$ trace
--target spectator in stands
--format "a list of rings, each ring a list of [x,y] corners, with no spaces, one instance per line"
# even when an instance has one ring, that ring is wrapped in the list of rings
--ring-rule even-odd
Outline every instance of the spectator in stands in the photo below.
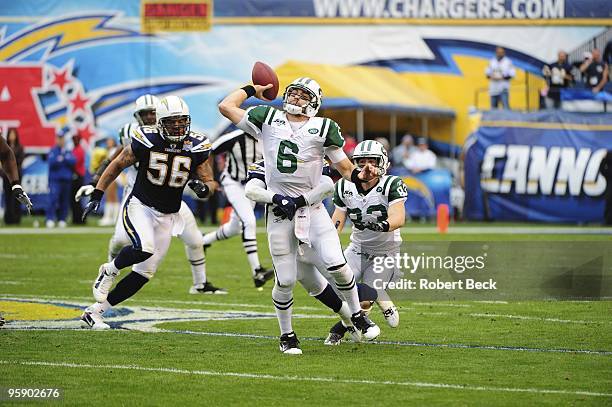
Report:
[[[608,65],[602,59],[600,49],[594,48],[591,53],[591,58],[586,60],[581,64],[580,69],[586,86],[596,93],[600,92],[608,81]]]
[[[405,167],[409,169],[412,173],[416,174],[435,168],[437,157],[430,149],[429,151],[427,140],[423,137],[419,137],[417,140],[417,149],[413,152],[410,155],[403,163]]]
[[[389,141],[386,137],[376,137],[375,140],[376,141],[382,144],[386,151],[388,151],[390,150],[390,146]]]
[[[4,218],[5,224],[19,224],[21,219],[21,205],[14,197],[10,180],[5,173],[0,170],[3,179],[4,199],[4,209],[5,207]],[[22,179],[22,165],[25,155],[24,150],[19,140],[18,130],[15,128],[9,128],[7,135],[7,144],[13,151],[15,156],[19,178]]]
[[[66,221],[71,199],[71,188],[73,171],[76,160],[70,151],[65,148],[65,139],[63,134],[56,135],[56,144],[51,149],[48,156],[49,169],[48,180],[49,191],[47,208],[46,213],[46,226],[49,228],[55,227],[56,223],[60,227],[66,227]]]
[[[599,172],[603,175],[606,180],[606,189],[604,194],[605,198],[604,221],[604,225],[612,225],[612,151],[608,151],[606,155],[600,164]]]
[[[416,148],[414,145],[414,140],[411,134],[406,133],[402,138],[401,143],[392,149],[391,154],[391,161],[393,166],[399,166],[403,165],[404,161],[408,159],[410,155]]]
[[[554,63],[543,67],[542,72],[548,84],[548,88],[547,97],[552,100],[554,108],[559,109],[561,106],[561,89],[566,88],[570,85],[572,80],[571,71],[572,67],[567,61],[567,53],[563,51],[558,51],[558,60]]]
[[[604,50],[603,59],[604,63],[608,64],[609,67],[612,63],[612,40],[609,40],[606,45],[605,49]]]
[[[490,80],[489,89],[492,109],[497,109],[500,102],[504,109],[509,109],[509,93],[510,81],[516,74],[511,60],[505,56],[505,50],[501,47],[496,47],[496,56],[489,61],[489,65],[486,69],[486,77]]]
[[[74,197],[79,188],[83,186],[86,169],[85,168],[85,151],[81,144],[81,137],[77,135],[72,136],[73,144],[73,148],[72,153],[75,158],[75,164],[72,182],[72,192],[71,196]],[[85,223],[82,219],[83,211],[81,203],[71,198],[72,218],[72,223],[76,225]]]

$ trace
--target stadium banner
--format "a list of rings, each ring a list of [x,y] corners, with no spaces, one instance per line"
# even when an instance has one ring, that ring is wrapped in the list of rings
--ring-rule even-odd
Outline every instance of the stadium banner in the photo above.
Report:
[[[434,24],[487,23],[533,24],[568,23],[577,24],[609,19],[612,17],[607,0],[492,0],[488,1],[466,0],[294,0],[290,1],[276,0],[259,1],[225,0],[215,2],[215,18],[222,22],[230,20],[235,23],[248,23],[254,19],[261,23],[311,22],[310,19],[317,19],[317,24],[342,23],[349,19],[349,23],[370,23],[373,19],[386,24],[410,22]]]
[[[333,83],[324,88],[323,106],[353,111],[335,119],[348,131],[356,128],[355,109],[372,108],[375,114],[365,114],[365,129],[390,134],[390,116],[396,114],[396,130],[418,134],[426,127],[429,138],[445,152],[462,145],[471,130],[467,117],[470,106],[488,108],[486,68],[498,45],[503,43],[518,72],[510,87],[510,106],[514,109],[530,109],[537,105],[539,90],[545,85],[540,72],[544,63],[554,61],[558,49],[572,50],[580,48],[607,30],[605,25],[578,26],[574,25],[484,26],[359,24],[321,25],[316,17],[310,22],[267,25],[253,19],[249,25],[222,19],[238,16],[258,17],[266,10],[276,10],[286,16],[299,15],[298,10],[314,15],[314,2],[257,1],[213,1],[214,15],[210,31],[147,32],[141,24],[143,9],[150,2],[107,0],[87,0],[68,2],[48,0],[43,8],[36,7],[37,2],[7,2],[0,12],[0,129],[3,135],[8,127],[18,127],[21,140],[28,152],[45,152],[52,145],[56,132],[78,134],[86,141],[115,136],[119,127],[133,119],[131,109],[136,98],[147,91],[158,95],[179,94],[193,107],[192,127],[213,137],[228,125],[218,113],[217,104],[227,93],[250,80],[252,65],[262,60],[281,73],[281,89],[292,79],[289,75],[306,73],[322,83]],[[151,9],[151,15],[204,14],[204,1],[173,2],[191,7]],[[564,9],[578,10],[577,3],[565,0]],[[334,86],[339,75],[343,86]],[[384,93],[376,89],[386,84]]]
[[[606,189],[606,180],[599,172],[601,161],[612,148],[612,114],[578,114],[562,112],[524,113],[494,111],[483,113],[480,126],[467,142],[465,150],[465,216],[472,220],[525,221],[587,223],[603,221],[604,193]]]

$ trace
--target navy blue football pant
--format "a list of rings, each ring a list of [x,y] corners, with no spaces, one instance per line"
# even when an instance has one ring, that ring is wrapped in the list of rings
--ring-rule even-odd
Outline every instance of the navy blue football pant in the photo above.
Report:
[[[70,207],[72,180],[49,180],[49,191],[46,215],[46,220],[52,220],[65,221]]]

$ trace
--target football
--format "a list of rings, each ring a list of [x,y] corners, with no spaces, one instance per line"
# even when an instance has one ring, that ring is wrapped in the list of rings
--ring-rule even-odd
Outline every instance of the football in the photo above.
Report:
[[[258,61],[254,65],[252,71],[252,83],[259,85],[266,85],[272,83],[273,87],[267,90],[263,93],[264,97],[270,100],[274,100],[278,94],[279,88],[279,83],[278,78],[276,74],[272,68],[266,64]]]

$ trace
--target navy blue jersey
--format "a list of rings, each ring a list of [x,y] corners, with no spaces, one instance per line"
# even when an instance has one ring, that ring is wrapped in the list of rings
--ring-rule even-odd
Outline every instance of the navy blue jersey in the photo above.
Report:
[[[164,213],[177,213],[180,207],[184,188],[188,180],[195,177],[196,168],[209,157],[211,149],[211,145],[206,136],[192,131],[182,142],[174,143],[165,140],[155,126],[141,126],[131,132],[132,141],[131,146],[138,163],[138,172],[132,194],[144,204]]]

